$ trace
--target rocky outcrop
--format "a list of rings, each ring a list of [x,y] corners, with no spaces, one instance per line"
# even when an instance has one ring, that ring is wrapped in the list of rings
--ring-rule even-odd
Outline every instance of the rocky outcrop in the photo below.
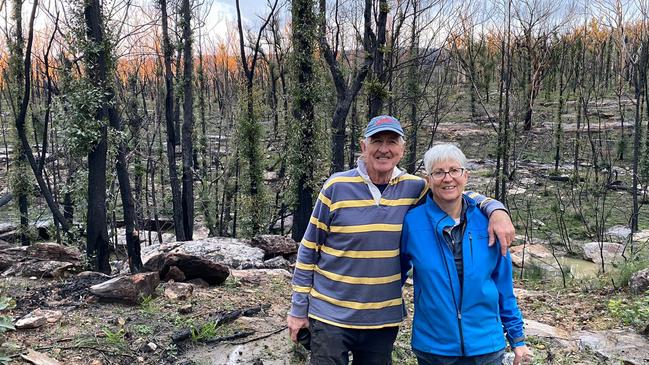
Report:
[[[612,330],[610,331],[585,331],[576,333],[574,337],[578,340],[580,347],[588,349],[607,359],[625,364],[634,365],[646,365],[649,360],[649,340],[640,335],[619,330]]]
[[[167,255],[176,253],[190,255],[202,258],[231,268],[240,269],[259,268],[263,267],[264,251],[258,248],[249,246],[247,241],[232,238],[214,237],[201,240],[182,242],[176,242],[167,244],[146,246],[142,248],[142,259],[145,269],[152,271],[156,271],[161,268]]]
[[[525,319],[525,332],[527,336],[535,337],[550,340],[558,346],[566,348],[576,348],[587,349],[595,353],[604,360],[602,363],[621,363],[633,365],[647,365],[649,358],[649,340],[638,334],[621,330],[593,331],[585,331],[569,332],[562,329],[529,319]]]
[[[156,288],[160,281],[158,272],[150,272],[148,273],[143,273],[126,276],[120,276],[90,287],[90,292],[100,298],[109,301],[117,301],[132,304],[136,304],[144,297],[150,296],[154,295]]]

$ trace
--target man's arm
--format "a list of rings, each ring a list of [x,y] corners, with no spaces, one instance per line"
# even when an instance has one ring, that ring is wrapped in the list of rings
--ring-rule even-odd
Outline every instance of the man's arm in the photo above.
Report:
[[[499,201],[475,192],[469,191],[465,193],[470,197],[475,200],[478,206],[485,215],[489,217],[489,225],[488,229],[489,239],[489,246],[491,246],[495,243],[496,237],[501,244],[501,255],[506,255],[508,249],[511,245],[515,238],[515,229],[507,210],[503,204]]]
[[[329,217],[329,207],[326,202],[330,201],[324,194],[323,190],[319,195],[303,238],[299,247],[292,282],[293,294],[292,292],[291,307],[287,319],[287,323],[292,341],[297,342],[297,333],[301,327],[308,327],[308,320],[307,316],[309,303],[309,295],[313,282],[313,275],[315,266],[318,260],[320,246],[325,243],[328,231]]]

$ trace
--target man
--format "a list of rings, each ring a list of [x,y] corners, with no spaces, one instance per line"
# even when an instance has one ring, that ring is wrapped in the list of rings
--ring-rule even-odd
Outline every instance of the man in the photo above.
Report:
[[[403,172],[396,167],[404,153],[404,134],[399,121],[391,116],[378,116],[369,121],[361,146],[362,154],[357,168],[332,175],[325,183],[320,193],[299,250],[293,280],[292,306],[287,319],[291,339],[296,342],[299,329],[308,327],[311,332],[311,364],[348,364],[348,351],[352,352],[355,365],[373,364],[380,365],[390,364],[393,344],[405,313],[401,295],[401,276],[399,245],[403,220],[406,212],[426,194],[427,188],[424,179]],[[496,234],[505,250],[513,239],[514,230],[508,215],[501,203],[478,195],[477,200],[486,215],[491,213],[489,227],[491,245]]]

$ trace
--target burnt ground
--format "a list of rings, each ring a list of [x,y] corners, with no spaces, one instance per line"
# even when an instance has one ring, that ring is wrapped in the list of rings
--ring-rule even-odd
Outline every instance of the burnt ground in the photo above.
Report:
[[[163,295],[163,284],[158,288],[157,297],[147,298],[140,305],[98,302],[86,289],[93,281],[80,281],[75,277],[60,280],[8,277],[0,279],[0,294],[14,298],[17,306],[5,313],[16,319],[38,308],[60,310],[64,315],[58,322],[35,329],[13,331],[5,334],[3,348],[12,355],[13,364],[28,364],[19,357],[30,348],[57,359],[63,364],[218,364],[219,362],[194,361],[196,351],[213,348],[221,342],[253,344],[257,341],[272,335],[285,335],[284,320],[289,305],[290,283],[285,277],[268,277],[256,284],[229,279],[222,285],[206,288],[195,287],[192,298],[182,301],[172,301]],[[602,289],[588,290],[575,288],[567,289],[538,288],[519,292],[519,303],[526,318],[558,327],[567,331],[621,328],[619,320],[612,318],[607,308],[608,299],[628,296],[623,292]],[[530,342],[535,355],[534,364],[594,364],[603,363],[595,355],[577,348],[562,348],[551,340],[531,338]],[[305,364],[304,351],[291,346],[287,348],[264,348],[270,360],[262,359],[256,364]],[[409,347],[410,319],[402,326],[393,355],[395,364],[416,364]],[[209,325],[226,312],[259,306],[265,307],[261,312],[218,326]],[[174,343],[171,337],[187,329],[194,329],[194,333],[185,341]],[[412,312],[412,287],[406,289],[407,301]],[[191,304],[191,312],[183,314],[188,308]],[[154,344],[153,348],[146,346],[150,343]],[[269,346],[259,341],[260,346]]]

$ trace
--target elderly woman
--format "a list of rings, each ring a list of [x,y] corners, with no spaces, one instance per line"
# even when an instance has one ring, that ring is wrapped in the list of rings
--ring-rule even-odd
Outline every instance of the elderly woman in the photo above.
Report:
[[[410,210],[404,220],[401,241],[401,255],[404,279],[408,268],[413,267],[415,311],[412,332],[412,347],[420,365],[483,365],[502,364],[506,337],[515,354],[514,365],[521,364],[521,360],[528,360],[530,353],[524,341],[523,322],[513,291],[511,259],[509,255],[501,256],[499,247],[489,247],[486,242],[488,238],[488,218],[480,211],[471,197],[463,194],[469,174],[466,168],[466,158],[460,149],[451,144],[435,145],[425,153],[424,162],[430,191],[424,203]]]

